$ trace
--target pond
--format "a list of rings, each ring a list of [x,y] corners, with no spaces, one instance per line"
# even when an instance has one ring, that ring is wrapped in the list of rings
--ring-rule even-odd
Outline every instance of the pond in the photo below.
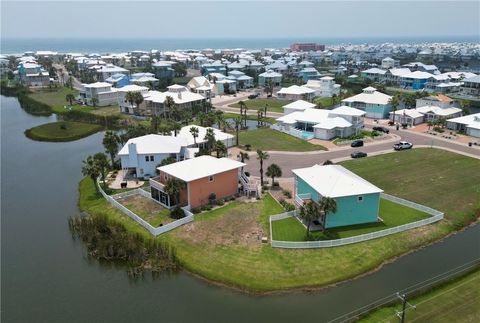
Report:
[[[2,198],[1,209],[2,221],[1,232],[2,308],[1,317],[3,322],[130,322],[134,321],[187,322],[313,322],[326,321],[450,269],[477,258],[479,241],[480,226],[473,227],[433,245],[403,257],[371,275],[318,292],[256,297],[232,290],[211,285],[184,272],[154,280],[150,277],[134,282],[130,280],[124,270],[88,259],[82,242],[72,240],[67,221],[69,216],[77,214],[78,183],[82,176],[80,171],[82,160],[89,155],[104,150],[101,144],[103,132],[69,143],[34,142],[24,136],[24,129],[44,123],[54,121],[56,117],[34,117],[22,110],[15,98],[1,97],[1,184]]]

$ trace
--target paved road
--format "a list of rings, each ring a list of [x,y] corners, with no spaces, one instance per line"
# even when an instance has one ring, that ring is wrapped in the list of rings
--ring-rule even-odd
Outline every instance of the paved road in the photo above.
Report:
[[[264,164],[264,169],[266,169],[270,163],[277,163],[282,169],[283,173],[283,177],[289,177],[293,176],[291,169],[306,167],[325,162],[323,161],[349,157],[353,151],[358,150],[365,152],[369,154],[376,153],[383,151],[393,151],[392,142],[386,142],[384,143],[376,143],[368,144],[360,148],[353,148],[347,147],[337,150],[329,151],[309,152],[292,154],[287,152],[273,152],[269,153],[270,157]],[[400,136],[403,140],[411,142],[415,145],[420,146],[420,145],[437,147],[441,147],[463,153],[480,157],[480,148],[476,147],[469,147],[465,144],[459,144],[436,138],[432,138],[428,136],[403,130],[391,130],[391,133]],[[259,176],[259,163],[254,153],[247,162],[246,170],[255,176]]]

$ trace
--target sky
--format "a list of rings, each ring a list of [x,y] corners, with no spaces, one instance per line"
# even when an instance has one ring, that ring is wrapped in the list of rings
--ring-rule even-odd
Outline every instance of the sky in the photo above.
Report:
[[[183,1],[168,2],[112,1],[103,2],[81,1],[58,1],[54,2],[34,1],[1,1],[1,38],[217,38],[300,38],[313,37],[340,38],[369,37],[474,36],[480,35],[480,1],[321,1],[299,2],[278,1],[250,2],[220,1],[213,2],[195,1],[191,2]]]

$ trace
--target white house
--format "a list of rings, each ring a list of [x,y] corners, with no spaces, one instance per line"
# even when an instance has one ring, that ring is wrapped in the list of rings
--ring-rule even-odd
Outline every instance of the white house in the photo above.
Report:
[[[279,99],[296,100],[312,100],[315,95],[315,90],[305,86],[291,85],[293,86],[291,86],[287,88],[282,88],[277,92],[277,96]]]
[[[196,76],[198,77],[193,77],[186,85],[188,89],[192,92],[197,93],[205,97],[205,98],[209,98],[212,97],[213,84],[205,77],[203,76]]]
[[[168,87],[166,92],[153,91],[149,91],[146,95],[144,99],[145,108],[150,114],[157,115],[164,115],[165,113],[169,113],[169,108],[163,104],[168,96],[172,98],[175,104],[177,109],[186,109],[191,107],[196,104],[201,104],[206,101],[205,97],[197,93],[194,93],[190,91],[184,86],[174,84]]]
[[[79,95],[84,104],[90,105],[94,105],[93,99],[97,100],[95,104],[97,106],[106,106],[110,105],[117,104],[118,100],[117,88],[112,88],[112,85],[110,83],[102,82],[97,82],[89,84],[82,84]]]
[[[142,96],[146,96],[149,90],[148,87],[133,84],[131,85],[127,85],[118,89],[117,90],[117,98],[120,109],[120,112],[130,114],[139,114],[138,107],[135,102],[131,103],[126,100],[125,97],[128,92],[139,92]]]
[[[329,140],[335,137],[339,137],[343,138],[351,136],[360,130],[363,126],[363,116],[366,112],[350,107],[340,107],[333,110],[329,110],[309,108],[302,111],[298,111],[287,114],[277,119],[277,124],[272,126],[273,129],[304,139],[310,139],[315,138],[325,140]]]
[[[97,67],[93,67],[90,69],[94,69],[98,75],[99,79],[99,80],[104,81],[112,75],[121,73],[122,74],[128,74],[129,72],[127,69],[113,65],[114,64],[105,64],[107,65],[102,65]]]
[[[373,118],[388,118],[391,107],[389,102],[392,97],[386,94],[380,92],[372,87],[364,88],[362,93],[352,96],[341,101],[346,105],[362,110],[366,112],[366,117]]]
[[[264,86],[270,82],[275,86],[279,86],[281,84],[283,75],[279,73],[272,70],[267,70],[267,71],[258,75],[258,85],[260,86]]]
[[[122,169],[130,171],[136,176],[140,178],[148,176],[151,177],[156,175],[156,168],[161,162],[163,160],[169,157],[173,157],[177,160],[181,160],[187,145],[185,138],[151,134],[130,139],[122,148],[118,154],[120,158]]]
[[[236,88],[240,90],[240,89],[251,88],[254,86],[253,82],[253,78],[240,71],[236,70],[232,70],[234,71],[229,71],[227,78],[236,82]]]
[[[451,98],[442,94],[437,94],[439,95],[425,97],[423,98],[416,99],[416,107],[422,107],[431,105],[432,106],[436,106],[441,108],[458,107],[458,103],[457,103]]]
[[[298,100],[283,106],[284,111],[284,115],[286,115],[294,112],[303,111],[307,109],[314,108],[316,107],[316,105],[312,103],[302,100]]]
[[[458,131],[462,131],[466,134],[470,136],[480,138],[480,112],[475,114],[468,115],[447,120],[447,128],[452,129]]]
[[[227,148],[235,145],[235,136],[224,132],[218,129],[209,127],[204,127],[191,124],[193,125],[188,125],[181,128],[181,130],[177,133],[177,137],[182,138],[188,147],[202,147],[208,141],[204,138],[207,132],[207,129],[212,129],[215,136],[215,140],[219,140],[223,142]],[[190,130],[193,126],[198,129],[198,137],[194,138]],[[174,136],[174,132],[172,132],[172,136]]]
[[[394,68],[395,66],[395,61],[394,59],[390,57],[385,57],[387,58],[382,59],[381,64],[382,69],[387,69]]]
[[[339,95],[341,86],[340,85],[335,83],[335,79],[334,78],[329,76],[324,76],[326,77],[322,77],[318,80],[308,80],[305,86],[315,91],[315,96],[320,97],[330,97],[334,95],[332,94]]]
[[[394,112],[390,112],[390,120],[397,123],[402,124],[406,124],[412,126],[423,123],[424,121],[424,114],[421,113],[415,109],[401,109]]]

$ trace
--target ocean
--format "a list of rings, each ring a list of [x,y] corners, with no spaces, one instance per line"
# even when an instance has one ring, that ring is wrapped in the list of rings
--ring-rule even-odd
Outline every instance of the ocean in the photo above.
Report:
[[[448,42],[478,42],[478,37],[471,36],[466,36],[450,37],[419,37],[385,38],[307,38],[251,38],[247,39],[239,38],[228,38],[188,39],[184,38],[176,39],[171,38],[169,39],[138,38],[132,39],[111,38],[107,39],[93,38],[37,38],[33,39],[21,38],[1,38],[0,43],[0,52],[3,54],[23,53],[27,51],[47,50],[60,52],[103,53],[112,53],[125,52],[135,50],[150,50],[154,49],[161,50],[192,49],[200,49],[211,48],[215,49],[230,48],[260,49],[263,48],[284,48],[295,42],[313,42],[327,45],[342,44],[379,44],[389,42],[407,44],[405,43]]]

